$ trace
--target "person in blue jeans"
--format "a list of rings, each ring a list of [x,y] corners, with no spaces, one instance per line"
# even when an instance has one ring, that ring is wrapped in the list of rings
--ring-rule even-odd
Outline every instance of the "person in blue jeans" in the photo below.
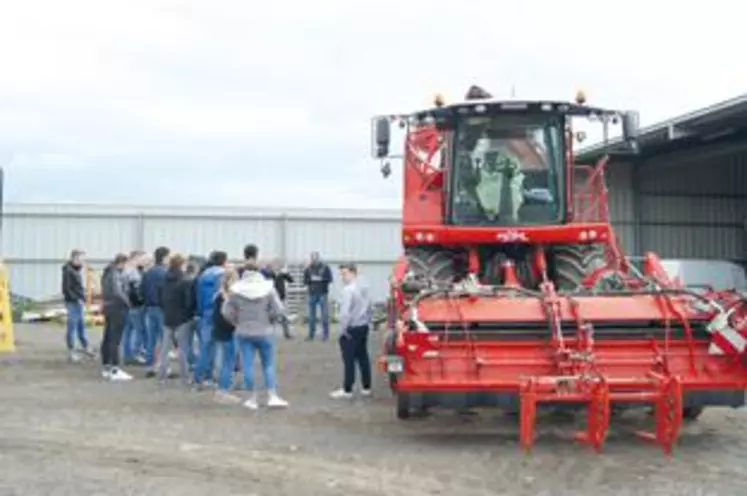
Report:
[[[284,408],[289,404],[277,394],[275,325],[284,315],[284,309],[272,281],[261,274],[257,265],[258,248],[254,245],[248,245],[245,249],[246,266],[239,281],[230,286],[228,297],[221,307],[222,316],[234,326],[237,343],[241,357],[244,386],[251,396],[242,404],[251,411],[259,408],[253,376],[254,355],[259,353],[264,379],[264,384],[267,391],[267,406],[271,408]]]
[[[327,264],[322,261],[318,252],[311,253],[311,264],[304,270],[303,277],[303,281],[308,293],[308,315],[309,331],[306,341],[313,341],[316,333],[317,315],[317,308],[319,308],[321,315],[323,335],[323,341],[329,340],[330,319],[329,310],[329,287],[333,280],[331,270]]]
[[[155,368],[156,350],[162,340],[164,324],[164,317],[161,296],[167,270],[168,259],[170,254],[170,248],[160,246],[154,252],[154,265],[143,274],[142,283],[142,289],[147,337],[145,363],[149,368],[147,376],[153,378],[156,374]]]
[[[220,290],[214,299],[213,308],[213,337],[220,359],[220,369],[218,385],[215,395],[216,401],[223,403],[233,404],[241,402],[241,397],[231,393],[237,353],[236,349],[235,326],[224,317],[221,311],[223,304],[228,298],[231,286],[239,279],[236,271],[227,269],[222,277]]]
[[[193,376],[197,363],[198,357],[195,348],[195,344],[199,322],[198,314],[196,308],[197,301],[196,292],[197,278],[202,272],[201,267],[206,263],[200,258],[191,255],[187,262],[185,273],[192,286],[191,290],[194,296],[195,314],[193,319],[189,326],[188,339],[189,346],[187,352],[187,359],[190,372]]]
[[[125,364],[146,363],[145,354],[147,338],[145,327],[144,304],[142,289],[142,280],[145,262],[144,252],[137,250],[131,252],[127,265],[123,271],[127,286],[127,291],[131,305],[128,311],[122,342],[122,356]]]
[[[223,251],[216,251],[211,254],[209,262],[210,266],[199,275],[196,281],[196,289],[198,324],[198,330],[200,349],[195,370],[195,385],[212,386],[215,358],[215,344],[213,338],[213,319],[214,299],[218,292],[228,259],[227,253]]]
[[[81,352],[89,356],[94,356],[87,337],[85,322],[85,292],[83,278],[83,251],[75,249],[71,251],[69,259],[62,267],[62,293],[67,313],[66,343],[70,361],[79,362],[81,358],[75,348],[75,342],[77,337]]]

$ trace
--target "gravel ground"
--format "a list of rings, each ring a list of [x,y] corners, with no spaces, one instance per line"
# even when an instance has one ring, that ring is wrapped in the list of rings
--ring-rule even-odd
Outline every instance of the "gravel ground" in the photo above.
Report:
[[[142,377],[142,370],[131,370],[139,380],[118,385],[101,381],[96,363],[68,364],[63,348],[61,328],[23,325],[17,327],[18,352],[0,359],[0,495],[271,495],[501,495],[747,495],[747,471],[743,462],[747,446],[747,416],[742,410],[712,410],[685,429],[673,458],[666,458],[658,447],[645,444],[627,432],[647,420],[634,414],[616,423],[603,455],[596,455],[563,437],[573,426],[544,418],[537,445],[530,456],[518,451],[516,421],[492,411],[470,416],[441,414],[425,419],[399,423],[393,415],[393,401],[382,381],[371,400],[336,403],[326,397],[340,373],[336,349],[332,343],[282,342],[280,350],[281,393],[292,403],[289,410],[249,412],[240,407],[216,405],[210,392],[182,391],[177,384],[163,388]]]

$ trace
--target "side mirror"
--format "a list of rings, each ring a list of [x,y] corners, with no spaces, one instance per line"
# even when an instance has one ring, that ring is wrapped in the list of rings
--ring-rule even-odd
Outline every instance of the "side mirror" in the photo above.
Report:
[[[384,117],[380,117],[375,119],[374,120],[374,145],[373,153],[374,157],[379,159],[387,157],[389,155],[389,151],[391,136],[390,122],[388,118]]]
[[[638,112],[632,111],[623,112],[622,119],[622,131],[623,139],[628,143],[633,143],[637,141],[639,130],[639,116]]]

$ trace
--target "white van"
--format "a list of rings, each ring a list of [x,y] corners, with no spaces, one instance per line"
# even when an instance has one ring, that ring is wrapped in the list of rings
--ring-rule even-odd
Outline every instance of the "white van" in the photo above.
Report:
[[[692,288],[703,288],[710,287],[717,290],[735,289],[742,292],[747,292],[747,274],[744,268],[737,264],[729,261],[706,259],[661,259],[662,264],[669,277],[673,279],[677,276],[684,286]],[[642,257],[630,257],[631,263],[641,271]]]

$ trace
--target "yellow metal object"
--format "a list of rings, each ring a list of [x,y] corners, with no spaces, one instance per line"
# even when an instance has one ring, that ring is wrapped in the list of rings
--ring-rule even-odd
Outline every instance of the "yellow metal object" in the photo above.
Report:
[[[86,301],[86,305],[88,309],[92,306],[94,293],[94,286],[96,283],[96,274],[93,268],[89,267],[86,267],[85,271]]]
[[[93,314],[89,313],[85,315],[85,325],[93,327],[102,327],[104,324],[104,316],[99,314]]]
[[[14,336],[12,312],[12,308],[10,296],[10,289],[8,273],[5,265],[0,263],[0,353],[5,352],[14,352],[16,349]]]

